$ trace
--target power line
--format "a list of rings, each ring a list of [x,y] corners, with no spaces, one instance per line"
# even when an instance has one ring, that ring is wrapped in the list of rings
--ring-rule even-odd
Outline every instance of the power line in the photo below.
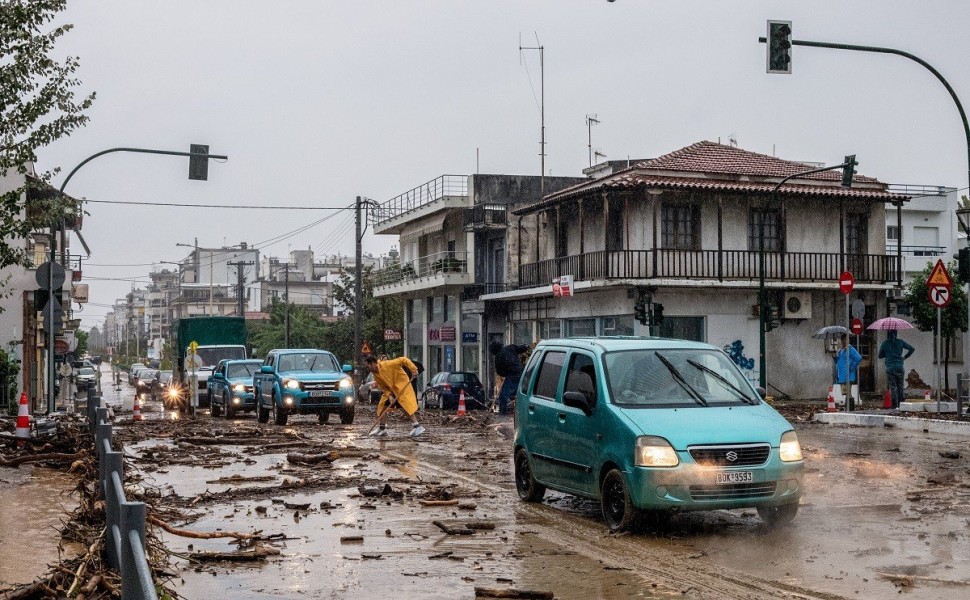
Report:
[[[267,210],[316,210],[337,211],[348,210],[353,207],[328,207],[318,206],[314,207],[302,206],[271,206],[263,205],[259,206],[247,205],[237,205],[197,204],[153,202],[114,201],[108,200],[94,200],[86,199],[84,202],[92,203],[143,206],[160,206],[194,208],[216,208],[223,209],[227,208],[238,209]]]

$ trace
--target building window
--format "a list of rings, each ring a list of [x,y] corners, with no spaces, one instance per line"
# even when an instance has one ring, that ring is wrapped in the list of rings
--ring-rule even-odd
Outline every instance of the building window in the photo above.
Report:
[[[659,332],[660,337],[686,340],[690,341],[705,342],[704,317],[675,317],[665,316]]]
[[[596,318],[590,318],[588,319],[572,319],[566,321],[566,337],[595,336],[596,334]]]
[[[524,322],[520,321],[512,323],[512,343],[520,345],[531,345],[533,340],[532,335],[532,326],[531,322]]]
[[[759,221],[760,215],[764,214],[764,250],[770,252],[783,252],[783,229],[780,209],[765,210],[760,208],[752,208],[749,212],[749,251],[760,251],[760,225]]]
[[[700,211],[698,205],[688,204],[663,204],[662,209],[662,245],[663,249],[700,250]]]
[[[857,255],[866,254],[868,249],[868,215],[861,213],[849,213],[847,216],[846,229],[847,227],[847,253]]]
[[[633,314],[613,317],[601,317],[601,330],[603,336],[630,336],[634,335],[634,319]]]
[[[546,320],[538,322],[539,330],[539,334],[538,336],[540,340],[553,339],[561,337],[561,327],[560,322],[557,318],[556,320]]]
[[[888,225],[887,230],[886,239],[889,240],[898,242],[900,238],[899,235],[899,227],[895,225]]]

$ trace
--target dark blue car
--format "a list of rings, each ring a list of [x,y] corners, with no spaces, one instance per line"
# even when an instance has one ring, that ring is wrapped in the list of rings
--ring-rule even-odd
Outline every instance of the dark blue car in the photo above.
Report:
[[[488,408],[485,399],[485,390],[477,375],[473,372],[440,372],[433,377],[422,394],[423,405],[427,408],[437,408],[445,410],[456,410],[458,406],[461,392],[465,393],[466,410],[483,410]]]

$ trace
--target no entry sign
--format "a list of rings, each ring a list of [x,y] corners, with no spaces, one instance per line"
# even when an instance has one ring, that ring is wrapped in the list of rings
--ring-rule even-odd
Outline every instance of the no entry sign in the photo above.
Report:
[[[839,288],[842,294],[847,294],[851,293],[854,287],[854,278],[851,272],[845,271],[839,276]]]
[[[852,320],[850,327],[850,331],[855,335],[860,335],[863,333],[864,327],[863,323],[861,319],[856,318]]]

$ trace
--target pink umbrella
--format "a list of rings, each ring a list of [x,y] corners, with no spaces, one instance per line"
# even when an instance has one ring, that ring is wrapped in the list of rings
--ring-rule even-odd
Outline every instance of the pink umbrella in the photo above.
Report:
[[[907,321],[903,319],[892,317],[886,317],[873,322],[867,329],[876,330],[893,330],[914,329],[913,325]]]

